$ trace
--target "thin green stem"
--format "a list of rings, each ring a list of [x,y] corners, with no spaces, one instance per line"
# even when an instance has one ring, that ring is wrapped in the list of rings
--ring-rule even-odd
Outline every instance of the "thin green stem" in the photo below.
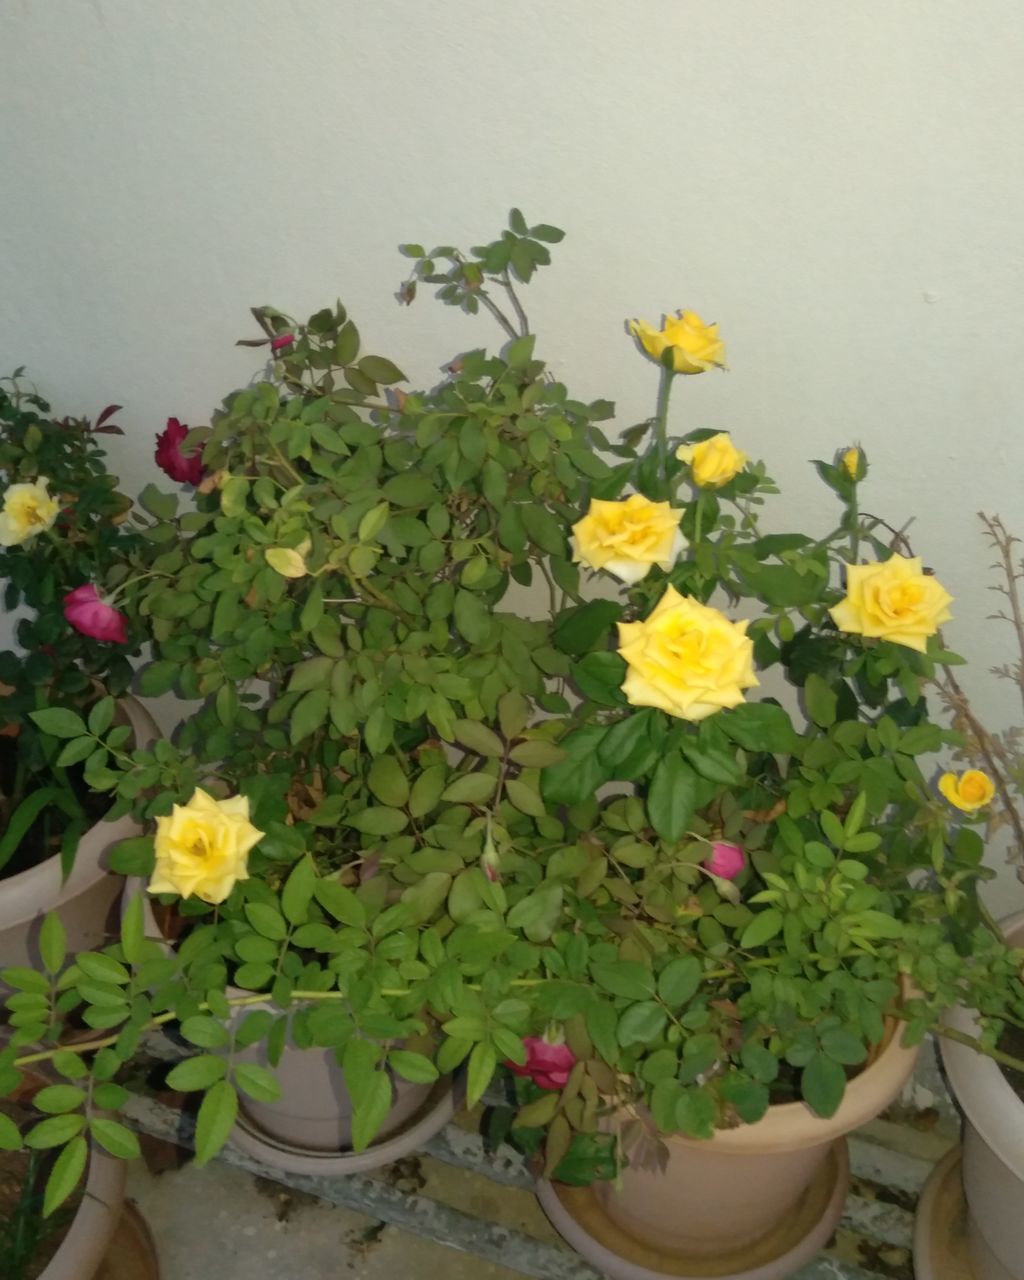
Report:
[[[668,444],[667,433],[668,411],[673,381],[675,376],[673,371],[663,366],[661,372],[661,381],[659,389],[656,412],[656,448],[658,456],[658,471],[666,500],[671,501],[672,495],[669,489],[668,470]]]

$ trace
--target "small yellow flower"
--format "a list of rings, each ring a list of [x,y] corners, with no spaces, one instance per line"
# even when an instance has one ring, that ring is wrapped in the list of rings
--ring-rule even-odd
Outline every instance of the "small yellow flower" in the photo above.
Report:
[[[680,445],[676,451],[676,458],[691,465],[693,480],[699,487],[706,488],[720,487],[731,480],[741,471],[748,461],[747,455],[735,447],[727,433],[719,433],[694,445]]]
[[[659,363],[663,363],[663,355],[667,350],[671,350],[671,366],[674,373],[697,374],[715,366],[725,367],[725,345],[719,336],[717,324],[706,325],[694,311],[683,311],[674,316],[666,317],[664,327],[659,331],[641,320],[632,320],[629,325],[629,332],[637,338],[648,355]]]
[[[753,667],[753,642],[746,636],[747,620],[734,622],[715,609],[691,597],[684,597],[669,585],[647,620],[633,623],[619,623],[619,651],[629,667],[622,688],[629,702],[635,706],[653,706],[684,720],[699,721],[725,708],[735,707],[744,701],[743,689],[759,685]]]
[[[4,493],[2,510],[0,510],[0,545],[7,546],[20,545],[53,526],[60,511],[59,503],[48,494],[48,477],[40,476],[36,482],[12,484]]]
[[[572,526],[573,559],[595,570],[603,569],[621,581],[632,584],[644,579],[654,564],[668,572],[685,548],[686,542],[679,527],[682,510],[672,508],[668,502],[653,502],[640,494],[633,494],[621,501],[592,500],[586,515]]]
[[[171,815],[158,818],[155,842],[155,868],[148,886],[150,894],[175,893],[186,899],[193,895],[210,904],[224,902],[237,881],[248,878],[248,853],[265,834],[249,822],[249,799],[240,795],[219,801],[198,787],[186,806],[174,805]]]
[[[850,478],[856,481],[861,477],[862,451],[856,446],[848,448],[842,452],[840,461]]]
[[[994,783],[985,772],[978,770],[967,770],[958,777],[953,772],[947,772],[939,779],[938,790],[950,804],[965,812],[973,812],[988,805],[995,795]]]
[[[847,597],[829,611],[838,629],[844,632],[888,640],[923,653],[927,649],[926,641],[952,616],[948,608],[953,599],[935,577],[923,573],[921,559],[895,554],[885,562],[847,566]]]
[[[307,539],[297,548],[273,547],[266,549],[264,553],[266,561],[277,573],[287,578],[296,579],[304,577],[308,572],[305,557],[311,546],[311,540]]]

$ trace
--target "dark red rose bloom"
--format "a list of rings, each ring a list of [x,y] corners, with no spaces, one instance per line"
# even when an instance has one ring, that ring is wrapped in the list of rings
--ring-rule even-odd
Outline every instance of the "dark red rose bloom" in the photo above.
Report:
[[[177,482],[198,485],[203,477],[203,467],[201,450],[186,456],[182,452],[181,445],[189,430],[187,425],[172,417],[168,419],[164,431],[156,436],[155,460],[160,467],[169,477]]]

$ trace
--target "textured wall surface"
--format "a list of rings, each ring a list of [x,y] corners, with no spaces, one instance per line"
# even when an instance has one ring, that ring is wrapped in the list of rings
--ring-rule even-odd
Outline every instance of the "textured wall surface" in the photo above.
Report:
[[[622,319],[688,306],[723,324],[732,372],[688,381],[675,401],[676,423],[730,428],[749,451],[767,458],[787,491],[775,517],[825,527],[831,505],[805,461],[858,438],[875,464],[865,503],[900,525],[914,516],[913,539],[959,601],[949,638],[975,658],[971,686],[996,722],[1020,711],[984,673],[1007,653],[1010,636],[989,622],[978,508],[1021,517],[1024,178],[1019,161],[1024,111],[1024,10],[1016,0],[861,0],[857,3],[648,0],[522,0],[514,5],[461,0],[419,6],[397,0],[177,0],[169,6],[118,0],[8,1],[0,6],[0,365],[27,364],[63,410],[122,402],[130,435],[117,443],[116,464],[130,489],[150,477],[153,434],[170,413],[194,423],[254,370],[251,355],[231,345],[247,332],[247,306],[267,302],[304,314],[341,295],[373,349],[389,354],[422,384],[452,352],[490,337],[486,322],[456,315],[425,299],[406,311],[395,304],[400,240],[475,242],[496,232],[512,204],[571,233],[529,297],[540,350],[580,395],[616,398],[623,425],[649,413],[655,378],[622,334]],[[1004,873],[999,905],[1024,896]]]

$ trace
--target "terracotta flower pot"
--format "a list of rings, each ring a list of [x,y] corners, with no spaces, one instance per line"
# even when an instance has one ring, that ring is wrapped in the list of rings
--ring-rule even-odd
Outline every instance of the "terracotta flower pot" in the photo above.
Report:
[[[1024,1280],[1024,1103],[1016,1094],[997,1063],[965,1046],[940,1037],[941,1053],[949,1082],[964,1114],[962,1167],[963,1187],[968,1209],[967,1228],[968,1248],[976,1280]],[[978,1032],[975,1014],[961,1007],[951,1012],[947,1020],[952,1028],[972,1035]],[[1024,911],[1000,922],[1008,942],[1024,947]]]
[[[352,1150],[352,1102],[333,1050],[317,1048],[301,1049],[288,1044],[274,1073],[282,1085],[283,1097],[275,1103],[257,1102],[242,1095],[239,1100],[239,1115],[231,1141],[269,1165],[286,1171],[323,1176],[376,1169],[416,1150],[450,1120],[454,1112],[453,1082],[448,1076],[430,1085],[416,1085],[393,1076],[394,1105],[372,1145],[358,1154]],[[132,878],[126,885],[124,901],[139,893],[143,896],[146,936],[153,938],[162,936],[142,880]],[[238,1057],[270,1068],[263,1045],[258,1044],[242,1052]],[[227,998],[250,996],[250,992],[228,987]],[[242,1013],[265,1006],[247,1004]]]
[[[107,862],[111,849],[122,840],[142,833],[134,819],[127,815],[112,822],[101,820],[82,835],[70,876],[63,882],[59,856],[54,856],[42,864],[10,877],[0,879],[0,967],[19,965],[38,967],[38,931],[45,913],[57,910],[67,933],[69,954],[98,947],[106,940],[108,922],[123,885],[123,878],[108,871]],[[120,709],[132,728],[136,744],[146,745],[158,736],[157,726],[142,705],[130,696],[121,700]]]
[[[828,1120],[818,1117],[802,1102],[773,1106],[759,1123],[719,1131],[707,1142],[675,1136],[667,1138],[668,1164],[664,1172],[626,1168],[619,1183],[596,1183],[594,1191],[608,1216],[624,1233],[664,1251],[705,1258],[757,1242],[792,1212],[821,1171],[836,1141],[878,1115],[899,1093],[913,1070],[919,1049],[901,1045],[901,1025],[893,1022],[873,1062],[849,1082],[838,1112]]]

